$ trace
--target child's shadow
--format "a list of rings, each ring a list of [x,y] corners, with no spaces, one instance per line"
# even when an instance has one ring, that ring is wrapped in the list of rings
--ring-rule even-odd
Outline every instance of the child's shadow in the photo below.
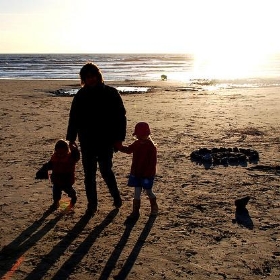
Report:
[[[236,211],[235,212],[235,219],[233,220],[234,224],[236,221],[236,223],[249,229],[252,230],[254,226],[253,222],[246,207],[250,199],[249,195],[245,197],[240,199],[235,200]]]
[[[49,210],[45,211],[39,220],[34,221],[34,223],[27,228],[16,238],[9,244],[3,247],[0,253],[0,259],[2,263],[4,269],[0,270],[0,278],[8,271],[9,271],[19,257],[21,256],[33,246],[42,238],[54,227],[61,217],[60,215],[49,221],[45,224],[46,218],[53,212]]]

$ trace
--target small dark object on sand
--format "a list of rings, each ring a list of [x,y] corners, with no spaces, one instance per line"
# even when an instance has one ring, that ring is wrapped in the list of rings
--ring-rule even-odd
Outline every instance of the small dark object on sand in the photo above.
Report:
[[[249,195],[245,197],[240,199],[235,200],[236,211],[235,212],[235,219],[233,219],[234,224],[236,221],[238,224],[243,226],[251,230],[253,229],[254,225],[252,220],[246,207],[250,199]]]
[[[237,210],[245,210],[243,209],[247,207],[246,206],[248,203],[250,199],[250,197],[248,196],[245,197],[240,199],[235,200],[236,211]]]

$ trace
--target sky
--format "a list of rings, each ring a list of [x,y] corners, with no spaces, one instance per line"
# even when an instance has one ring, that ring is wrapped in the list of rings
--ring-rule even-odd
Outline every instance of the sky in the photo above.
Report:
[[[280,52],[280,38],[279,33],[280,21],[278,0],[160,0],[59,0],[0,0],[0,53],[194,53],[203,56],[221,57],[235,54],[253,59],[255,55],[264,55],[268,53]]]

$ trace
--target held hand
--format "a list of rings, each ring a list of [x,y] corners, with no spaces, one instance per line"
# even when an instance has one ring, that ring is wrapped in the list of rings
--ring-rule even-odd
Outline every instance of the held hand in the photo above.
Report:
[[[115,152],[119,151],[122,147],[123,146],[121,141],[117,141],[119,142],[114,143],[114,150]]]
[[[76,142],[69,142],[69,145],[70,149],[75,148],[76,150],[77,146]]]

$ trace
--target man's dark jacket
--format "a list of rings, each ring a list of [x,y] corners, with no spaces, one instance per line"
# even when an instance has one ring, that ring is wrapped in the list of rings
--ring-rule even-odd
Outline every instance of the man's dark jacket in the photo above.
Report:
[[[127,122],[126,117],[126,111],[121,97],[116,88],[103,84],[93,87],[82,87],[73,98],[69,116],[69,120],[66,138],[69,142],[76,141],[77,136],[78,136],[81,147],[93,146],[100,147],[109,147],[120,141],[124,141],[126,134],[126,126]]]

